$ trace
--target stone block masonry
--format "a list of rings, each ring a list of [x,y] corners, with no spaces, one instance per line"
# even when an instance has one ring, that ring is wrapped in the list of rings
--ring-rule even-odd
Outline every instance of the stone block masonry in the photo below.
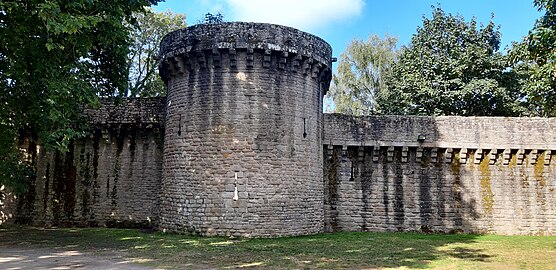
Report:
[[[331,73],[331,48],[326,42],[314,36],[292,28],[275,25],[251,23],[227,23],[216,25],[198,25],[171,33],[161,42],[162,60],[161,73],[168,86],[163,180],[160,229],[167,231],[188,232],[209,235],[256,236],[263,237],[317,233],[323,231],[322,168],[322,99],[329,85]]]
[[[72,142],[67,153],[46,151],[38,145],[36,149],[36,177],[30,185],[30,192],[20,199],[15,216],[16,221],[37,225],[58,226],[104,226],[149,227],[156,226],[159,215],[159,197],[162,169],[163,131],[162,120],[164,114],[159,110],[163,109],[164,99],[124,99],[117,103],[104,101],[99,109],[83,109],[89,117],[93,128],[88,137]]]
[[[335,114],[322,114],[322,101],[330,82],[331,47],[319,38],[288,27],[253,23],[227,23],[216,25],[199,25],[171,33],[162,42],[161,74],[168,87],[167,98],[126,99],[113,103],[105,99],[100,109],[84,108],[92,127],[88,137],[73,142],[67,154],[49,152],[25,139],[21,145],[36,163],[36,174],[28,192],[16,198],[0,191],[0,223],[7,220],[40,225],[75,226],[146,226],[165,231],[211,235],[269,237],[318,233],[324,231],[402,231],[556,235],[556,120],[540,118],[385,116],[357,117]]]
[[[484,233],[556,235],[556,173],[553,158],[556,153],[556,139],[553,135],[556,125],[555,119],[528,118],[476,117],[407,117],[393,116],[356,118],[342,115],[325,115],[324,156],[325,200],[325,226],[328,231],[382,231],[465,232]]]

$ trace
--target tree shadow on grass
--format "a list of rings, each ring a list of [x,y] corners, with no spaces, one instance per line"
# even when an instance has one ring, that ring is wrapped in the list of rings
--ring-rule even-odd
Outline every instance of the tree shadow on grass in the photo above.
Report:
[[[298,259],[294,267],[325,268],[359,269],[364,268],[395,268],[399,267],[416,268],[429,268],[432,261],[454,258],[469,261],[486,261],[491,257],[479,248],[469,248],[461,247],[462,245],[473,244],[477,235],[427,235],[412,233],[336,233],[287,239],[283,239],[283,246],[273,248],[273,254],[283,254],[294,253]],[[291,246],[297,246],[298,252],[291,250]]]
[[[483,249],[477,249],[467,248],[457,247],[446,253],[451,257],[460,259],[485,262],[492,256],[482,253]]]
[[[155,233],[145,233],[135,230],[87,228],[83,229],[45,229],[22,227],[4,227],[0,232],[0,248],[42,248],[49,247],[60,252],[72,250],[100,255],[120,253],[127,261],[145,263],[153,267],[202,269],[213,268],[231,269],[240,268],[253,268],[290,269],[295,268],[356,269],[405,267],[415,269],[430,268],[433,263],[445,260],[462,260],[468,262],[482,262],[487,263],[493,258],[477,244],[477,235],[456,234],[450,235],[429,235],[413,233],[339,233],[269,239],[236,239],[217,237],[205,237]]]

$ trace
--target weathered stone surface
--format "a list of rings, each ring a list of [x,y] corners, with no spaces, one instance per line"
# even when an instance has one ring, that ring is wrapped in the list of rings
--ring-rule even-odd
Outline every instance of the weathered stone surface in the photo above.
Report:
[[[252,68],[256,65],[265,68],[273,67],[279,70],[290,70],[294,72],[300,72],[307,73],[314,77],[323,71],[330,80],[330,74],[332,51],[330,45],[320,38],[293,28],[278,25],[258,23],[236,22],[232,23],[212,24],[202,24],[175,31],[165,36],[161,43],[162,66],[161,74],[166,80],[175,73],[183,73],[186,69],[193,70],[197,67],[213,69],[228,66],[235,69],[241,61],[246,68]]]
[[[358,146],[362,145],[373,146],[394,146],[425,147],[485,149],[556,149],[556,138],[553,133],[556,128],[556,121],[550,118],[474,117],[442,116],[438,117],[422,116],[384,116],[356,117],[338,114],[325,114],[324,144]],[[425,137],[423,141],[418,140],[420,135]]]
[[[198,25],[171,33],[162,42],[163,63],[161,69],[168,86],[164,163],[160,228],[167,231],[190,232],[208,235],[275,236],[317,233],[323,231],[322,169],[322,99],[330,81],[331,50],[328,44],[316,37],[289,27],[252,23],[227,23],[216,25]]]
[[[556,235],[556,129],[556,119],[485,117],[426,117],[392,116],[356,117],[334,114],[322,114],[322,98],[330,81],[330,46],[320,39],[291,28],[264,24],[229,23],[221,25],[195,26],[172,33],[163,40],[161,73],[168,84],[168,98],[125,99],[115,103],[104,100],[100,109],[85,109],[93,128],[89,137],[73,143],[66,154],[48,152],[24,140],[23,146],[31,157],[36,157],[37,173],[28,193],[14,200],[13,196],[0,197],[0,223],[8,219],[37,224],[151,226],[164,230],[212,235],[273,236],[306,234],[324,231],[368,231],[481,232],[507,234],[535,234]]]
[[[551,158],[556,148],[556,140],[552,134],[556,127],[556,119],[527,118],[477,117],[412,117],[390,116],[357,118],[341,115],[325,115],[324,155],[325,189],[325,226],[328,231],[404,231],[449,232],[455,231],[510,234],[537,234],[556,235],[556,166]],[[425,135],[425,140],[419,140],[419,135]]]
[[[36,177],[30,185],[30,192],[21,197],[15,217],[18,221],[39,225],[74,226],[156,226],[159,215],[159,198],[162,168],[163,126],[161,127],[162,112],[164,99],[132,99],[117,103],[105,99],[98,110],[86,109],[85,113],[90,117],[93,130],[86,138],[73,142],[65,154],[45,150],[38,146],[36,152]]]
[[[84,108],[83,112],[89,119],[89,123],[95,126],[109,126],[130,125],[134,125],[137,127],[143,127],[147,128],[157,126],[164,126],[165,105],[166,101],[165,97],[155,97],[153,98],[128,98],[119,100],[103,99],[99,108]]]

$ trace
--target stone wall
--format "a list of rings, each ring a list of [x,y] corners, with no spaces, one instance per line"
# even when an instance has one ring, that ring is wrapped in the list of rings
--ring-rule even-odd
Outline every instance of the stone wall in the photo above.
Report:
[[[36,178],[31,184],[29,192],[19,199],[16,221],[38,225],[85,226],[154,226],[158,220],[160,199],[159,195],[162,169],[163,128],[162,124],[164,99],[154,98],[152,99],[126,99],[115,102],[104,99],[101,107],[97,109],[88,108],[84,110],[91,124],[91,130],[87,137],[71,143],[67,153],[49,151],[39,146],[36,147]]]
[[[103,100],[101,108],[83,108],[92,126],[86,137],[72,142],[67,153],[49,151],[27,139],[22,145],[28,159],[36,165],[36,172],[27,193],[15,199],[9,192],[0,190],[0,224],[11,218],[23,223],[75,226],[151,226],[165,231],[188,232],[209,235],[232,235],[268,237],[317,233],[323,231],[375,231],[480,232],[508,234],[537,234],[556,235],[556,120],[539,118],[465,117],[417,117],[389,116],[356,118],[337,114],[322,115],[322,98],[328,89],[331,77],[331,47],[318,37],[284,26],[254,23],[226,23],[215,25],[198,25],[170,33],[162,40],[160,73],[168,87],[167,98]]]
[[[556,120],[539,118],[458,117],[409,117],[393,116],[356,118],[338,114],[324,114],[323,160],[315,159],[306,162],[323,162],[323,167],[318,164],[305,164],[324,171],[324,185],[321,190],[324,201],[324,219],[314,218],[329,231],[368,231],[481,232],[505,234],[556,234],[556,165],[553,159],[556,152],[556,137],[551,134],[556,128]],[[162,164],[164,128],[163,123],[165,99],[138,99],[104,103],[99,110],[85,109],[94,124],[89,137],[74,142],[66,154],[48,152],[39,146],[33,154],[28,141],[24,144],[30,154],[36,155],[37,175],[29,192],[15,201],[13,196],[4,196],[0,208],[0,222],[7,221],[15,208],[17,220],[38,225],[60,225],[157,226],[160,217]],[[230,202],[223,207],[232,211],[217,213],[223,218],[243,220],[243,225],[229,225],[240,230],[254,230],[259,217],[249,213],[251,203],[272,215],[282,210],[263,204],[288,200],[292,195],[284,183],[276,184],[276,188],[269,190],[262,178],[255,178],[256,173],[242,171],[242,167],[234,167],[234,161],[240,153],[252,153],[253,147],[271,149],[264,160],[255,161],[251,170],[278,171],[289,170],[272,156],[284,153],[277,147],[239,140],[252,148],[234,148],[225,146],[205,158],[212,161],[218,155],[229,160],[214,165],[229,167],[221,184],[213,184],[214,188],[222,188],[221,196]],[[238,200],[233,200],[236,169],[238,173]],[[299,191],[319,188],[299,181]],[[303,137],[301,128],[295,127],[294,136]],[[184,194],[190,194],[192,187],[183,185]],[[265,195],[257,198],[249,189]],[[217,134],[229,136],[225,128]],[[250,134],[251,130],[243,130],[237,134]],[[299,233],[299,228],[284,227]],[[287,224],[282,219],[276,224]],[[186,219],[192,215],[180,215]],[[230,139],[230,146],[236,142]]]
[[[347,230],[449,232],[456,231],[510,234],[556,234],[556,172],[553,157],[556,153],[556,120],[539,118],[461,117],[408,117],[394,116],[354,118],[342,115],[325,115],[324,151],[325,201],[325,226],[328,231]]]

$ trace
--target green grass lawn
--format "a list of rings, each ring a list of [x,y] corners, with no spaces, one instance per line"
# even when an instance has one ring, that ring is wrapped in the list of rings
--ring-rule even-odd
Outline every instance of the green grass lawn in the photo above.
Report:
[[[318,268],[327,269],[472,269],[556,269],[556,237],[538,236],[507,236],[458,234],[448,235],[427,235],[412,233],[340,233],[270,239],[254,239],[210,237],[203,237],[157,233],[147,233],[129,229],[83,228],[59,229],[48,229],[8,226],[0,226],[0,247],[13,246],[25,248],[34,247],[48,247],[86,251],[101,255],[116,252],[121,253],[133,261],[155,267],[184,269],[213,268],[231,269],[235,268],[306,269]]]

